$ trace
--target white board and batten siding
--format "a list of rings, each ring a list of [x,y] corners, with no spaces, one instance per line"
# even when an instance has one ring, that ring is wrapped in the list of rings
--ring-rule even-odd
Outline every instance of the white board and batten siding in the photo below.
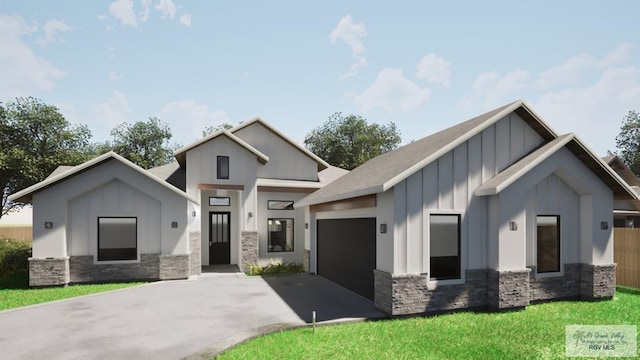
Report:
[[[488,227],[487,200],[474,196],[475,189],[541,144],[544,140],[516,114],[512,113],[497,122],[415,173],[384,194],[378,194],[378,221],[392,217],[395,222],[395,228],[390,230],[393,235],[378,234],[378,254],[382,248],[390,246],[386,238],[391,236],[395,239],[392,258],[384,254],[378,255],[378,269],[398,273],[429,273],[429,218],[431,214],[461,214],[461,251],[462,273],[467,269],[487,268],[488,262]]]

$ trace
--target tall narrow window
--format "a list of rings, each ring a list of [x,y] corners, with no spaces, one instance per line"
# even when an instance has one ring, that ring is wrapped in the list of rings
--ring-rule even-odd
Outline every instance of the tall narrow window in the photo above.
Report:
[[[134,217],[98,217],[98,261],[129,260],[137,260],[137,219]]]
[[[431,214],[430,219],[430,278],[434,280],[457,279],[461,278],[460,229],[460,215],[456,214]]]
[[[268,252],[290,252],[294,251],[294,219],[270,218],[268,221]]]
[[[217,178],[220,179],[229,179],[229,157],[227,156],[217,156]]]
[[[554,272],[560,272],[560,216],[541,215],[537,217],[537,273]]]

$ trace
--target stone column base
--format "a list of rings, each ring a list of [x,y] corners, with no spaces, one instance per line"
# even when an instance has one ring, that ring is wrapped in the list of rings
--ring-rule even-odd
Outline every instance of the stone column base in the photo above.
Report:
[[[197,275],[201,274],[201,232],[190,232],[189,235],[190,262],[190,275]]]
[[[159,257],[159,272],[160,280],[184,279],[189,277],[190,271],[190,255],[184,254],[173,255],[161,254]]]
[[[65,285],[70,282],[69,257],[64,257],[60,258],[29,258],[29,286],[33,287],[54,286]]]
[[[254,231],[241,231],[241,257],[239,267],[240,265],[241,270],[245,272],[248,271],[248,265],[254,264],[258,264],[258,232]]]
[[[599,265],[581,264],[580,273],[580,297],[584,300],[610,299],[615,295],[616,277],[616,264],[605,264]]]
[[[488,290],[487,294],[488,306],[489,310],[500,310],[522,308],[529,304],[529,287],[530,269],[525,269],[521,270],[501,271],[489,270],[488,275]]]
[[[310,272],[310,251],[308,250],[304,250],[303,257],[303,267],[305,272],[308,273]]]

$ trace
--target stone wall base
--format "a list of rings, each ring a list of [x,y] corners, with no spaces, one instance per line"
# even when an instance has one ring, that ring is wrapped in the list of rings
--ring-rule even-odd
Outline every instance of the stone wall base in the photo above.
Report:
[[[530,267],[531,271],[529,281],[529,289],[530,301],[537,301],[555,299],[575,298],[579,297],[580,291],[581,264],[564,264],[564,276],[557,276],[543,277],[536,273],[536,267]]]
[[[518,308],[524,307],[530,303],[529,294],[529,287],[530,269],[525,269],[521,270],[514,270],[504,271],[488,270],[487,305],[490,310],[500,310]]]
[[[140,254],[140,262],[136,263],[106,264],[94,264],[94,260],[92,255],[84,256],[71,256],[69,260],[70,276],[71,283],[94,282],[129,281],[138,280],[157,280],[160,278],[159,269],[159,254]]]
[[[190,255],[184,254],[172,255],[164,254],[160,254],[159,257],[159,276],[160,280],[165,280],[184,279],[189,277],[190,271]]]
[[[201,232],[190,232],[189,235],[190,262],[190,275],[197,275],[201,274]]]
[[[303,257],[303,263],[304,271],[307,273],[311,272],[310,271],[310,251],[308,250],[304,250]]]
[[[258,232],[254,231],[241,231],[241,257],[239,266],[243,272],[248,271],[248,265],[254,264],[258,263],[259,254],[258,245]]]
[[[29,286],[34,287],[67,285],[70,281],[69,272],[69,259],[68,257],[61,258],[28,258],[29,268]]]
[[[616,276],[616,264],[607,264],[599,265],[581,264],[580,271],[580,298],[586,300],[611,299],[615,294]]]

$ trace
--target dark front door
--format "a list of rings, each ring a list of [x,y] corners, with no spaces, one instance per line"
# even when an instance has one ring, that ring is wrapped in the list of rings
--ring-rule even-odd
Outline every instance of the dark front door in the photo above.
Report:
[[[230,212],[210,212],[209,245],[209,264],[213,265],[218,264],[230,264]]]

